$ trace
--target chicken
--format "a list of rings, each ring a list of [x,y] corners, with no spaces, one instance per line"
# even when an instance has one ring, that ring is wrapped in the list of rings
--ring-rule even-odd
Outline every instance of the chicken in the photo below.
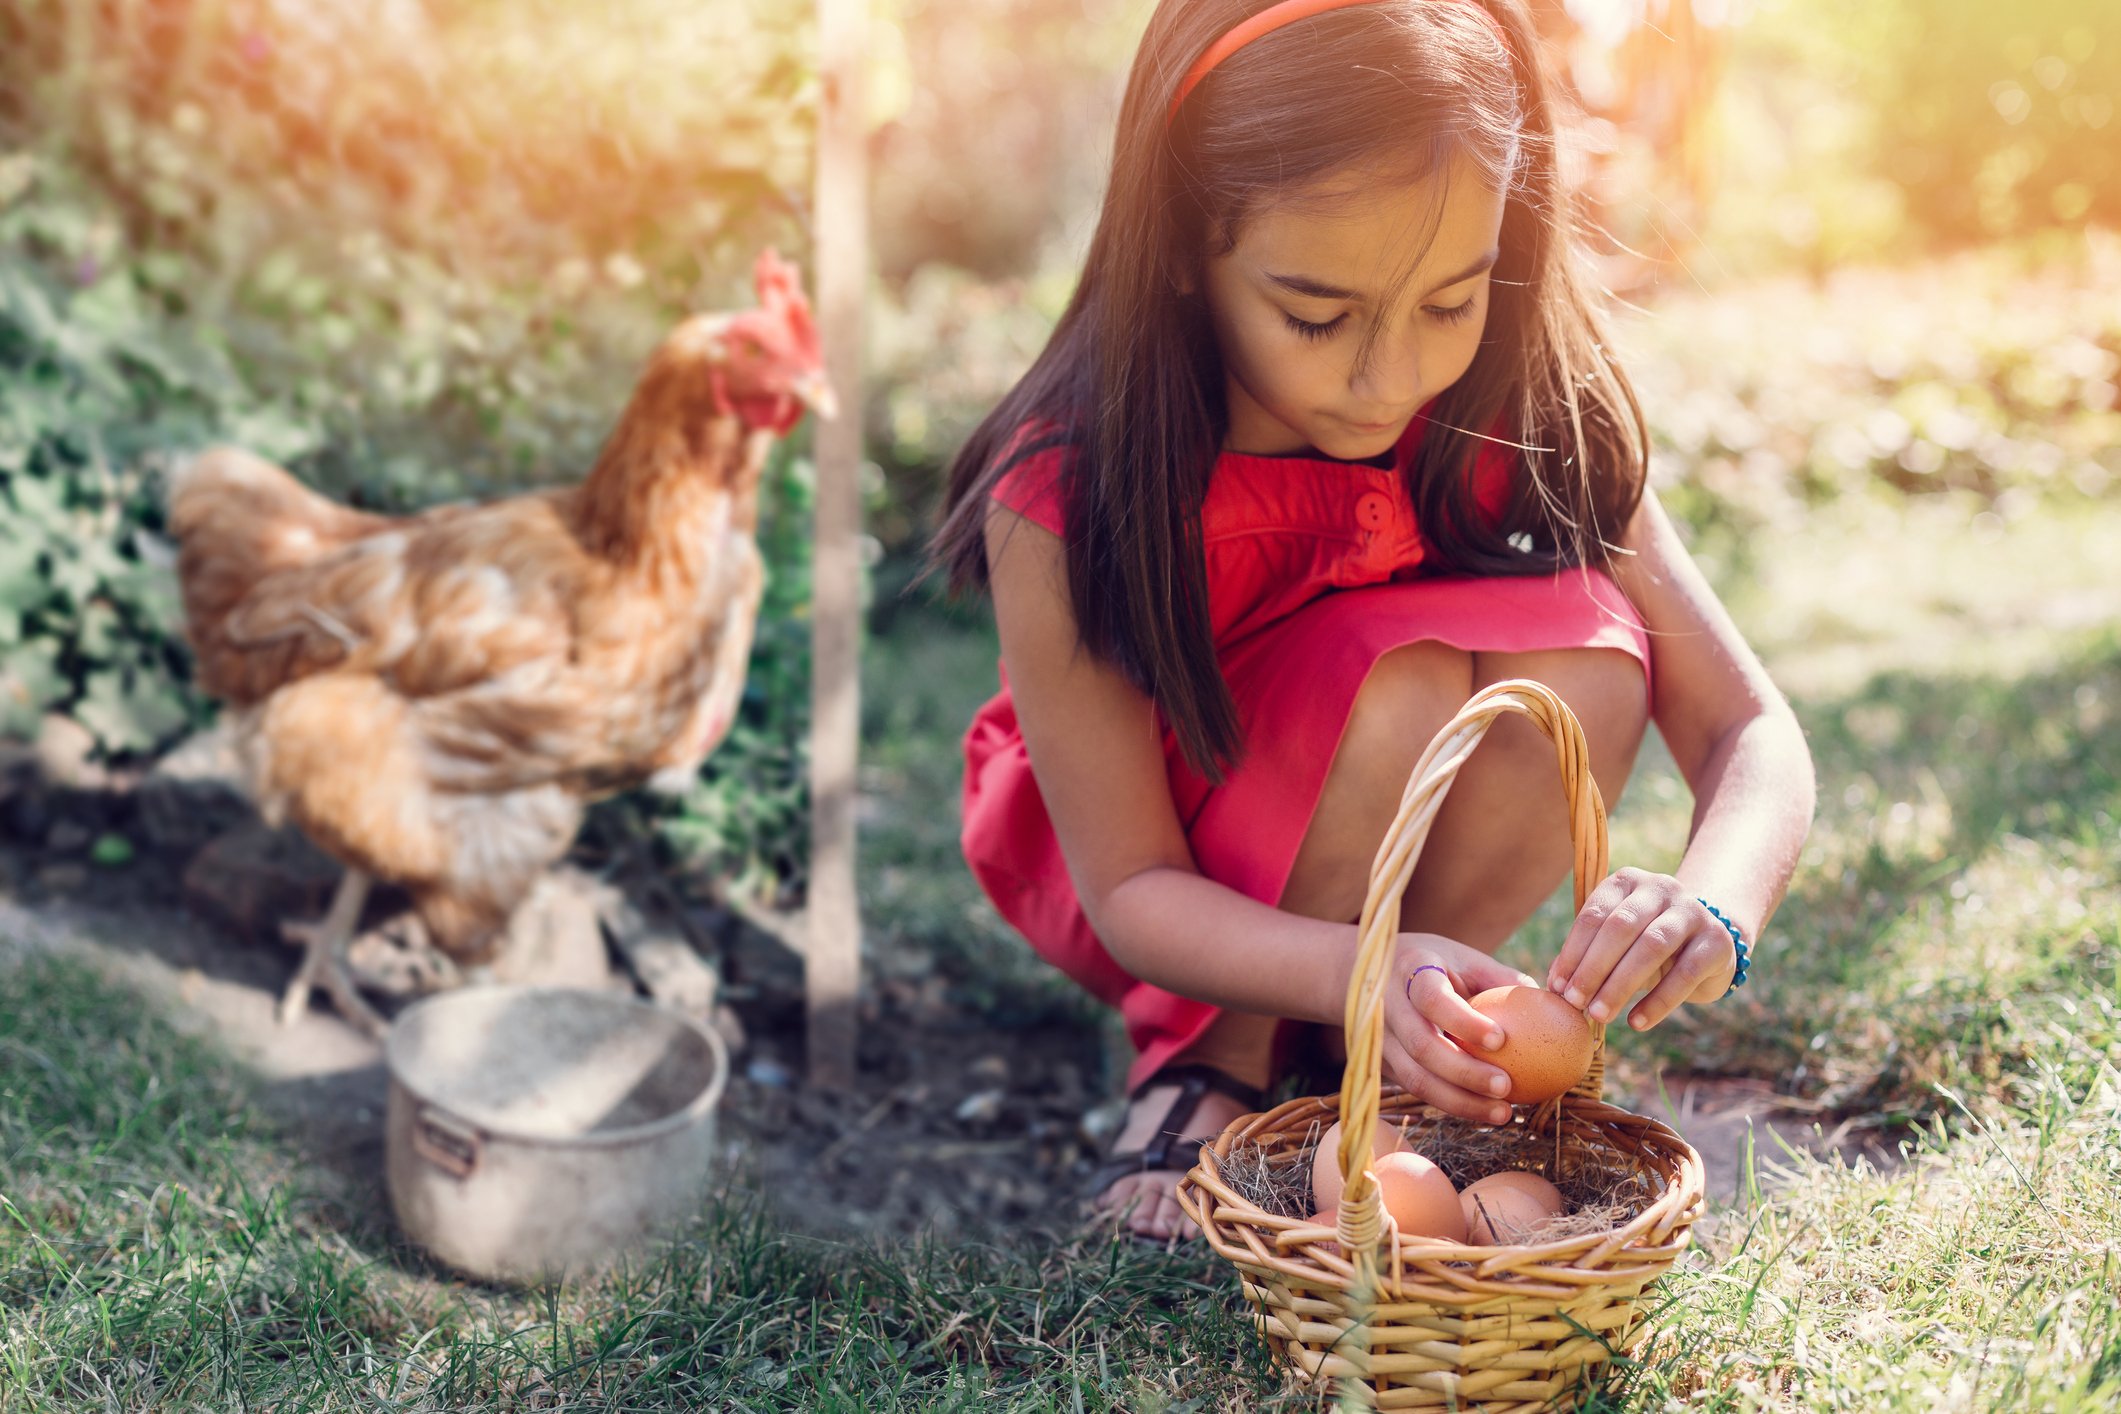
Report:
[[[269,821],[291,820],[348,870],[322,923],[286,925],[307,952],[280,1005],[291,1021],[321,984],[347,1019],[378,1035],[385,1024],[355,988],[344,954],[374,879],[404,887],[431,943],[469,968],[491,959],[519,902],[573,841],[588,801],[647,782],[688,780],[733,724],[765,576],[754,538],[760,476],[771,445],[809,409],[835,415],[815,330],[795,269],[767,249],[755,263],[758,309],[689,317],[663,342],[583,484],[398,519],[351,510],[305,488],[287,473],[234,447],[205,451],[175,477],[168,502],[186,618],[202,687],[231,707],[256,799]]]

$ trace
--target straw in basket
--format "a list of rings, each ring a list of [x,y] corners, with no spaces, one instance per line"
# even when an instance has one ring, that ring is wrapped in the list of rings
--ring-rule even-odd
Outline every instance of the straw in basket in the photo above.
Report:
[[[1551,1179],[1563,1185],[1589,1171],[1618,1176],[1640,1198],[1640,1210],[1618,1227],[1527,1245],[1469,1246],[1389,1229],[1368,1163],[1377,1126],[1386,1113],[1422,1128],[1466,1124],[1381,1083],[1384,989],[1400,980],[1391,975],[1401,899],[1448,787],[1490,725],[1507,713],[1528,717],[1553,741],[1571,814],[1577,909],[1607,871],[1606,818],[1579,722],[1558,696],[1541,683],[1519,678],[1484,688],[1439,732],[1420,759],[1373,864],[1345,1017],[1346,1059],[1341,1095],[1298,1099],[1232,1123],[1179,1184],[1178,1199],[1217,1253],[1236,1266],[1258,1327],[1300,1385],[1332,1384],[1344,1407],[1481,1410],[1493,1414],[1573,1409],[1584,1389],[1642,1335],[1645,1290],[1686,1247],[1705,1198],[1701,1157],[1670,1127],[1603,1102],[1604,1028],[1600,1025],[1591,1069],[1571,1092],[1522,1116]],[[1336,1114],[1343,1126],[1336,1156],[1345,1181],[1335,1227],[1268,1212],[1229,1182],[1225,1172],[1239,1146],[1270,1164],[1294,1160]]]

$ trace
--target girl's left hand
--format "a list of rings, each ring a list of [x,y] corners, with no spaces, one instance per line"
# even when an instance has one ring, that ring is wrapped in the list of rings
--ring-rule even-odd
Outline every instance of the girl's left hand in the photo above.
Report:
[[[1660,1023],[1684,1001],[1712,1001],[1724,994],[1736,972],[1736,953],[1730,935],[1690,890],[1672,876],[1624,867],[1608,877],[1587,898],[1549,975],[1549,987],[1601,1023],[1615,1018],[1639,990],[1650,992],[1633,1010],[1629,1023],[1638,1030]]]

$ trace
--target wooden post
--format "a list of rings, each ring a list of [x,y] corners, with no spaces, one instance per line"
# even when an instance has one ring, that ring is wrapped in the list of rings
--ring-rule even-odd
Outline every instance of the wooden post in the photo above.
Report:
[[[867,0],[819,0],[821,98],[816,147],[815,242],[820,337],[840,415],[816,427],[816,515],[812,587],[813,675],[811,742],[812,838],[805,939],[809,1082],[817,1086],[847,1086],[854,1078],[861,935],[855,861],[861,619],[862,313],[866,295],[867,237],[864,151]]]

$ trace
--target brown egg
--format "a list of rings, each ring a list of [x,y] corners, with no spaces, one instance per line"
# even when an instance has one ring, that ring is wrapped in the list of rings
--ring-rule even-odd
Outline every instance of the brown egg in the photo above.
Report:
[[[1336,1211],[1343,1189],[1343,1180],[1339,1169],[1338,1150],[1342,1127],[1337,1119],[1322,1135],[1314,1155],[1312,1182],[1315,1202],[1320,1211],[1330,1213]],[[1380,1115],[1372,1140],[1373,1158],[1404,1149],[1405,1142],[1400,1129]]]
[[[1513,1170],[1491,1174],[1468,1185],[1459,1195],[1470,1242],[1482,1245],[1497,1245],[1524,1241],[1532,1231],[1563,1211],[1566,1205],[1558,1189],[1539,1175]]]
[[[1457,1191],[1439,1167],[1420,1154],[1400,1150],[1377,1159],[1372,1170],[1379,1184],[1384,1206],[1404,1235],[1433,1237],[1456,1243],[1466,1242],[1467,1228]]]
[[[1470,999],[1470,1005],[1499,1024],[1507,1037],[1501,1050],[1475,1052],[1507,1072],[1513,1081],[1507,1100],[1519,1104],[1539,1103],[1565,1093],[1587,1073],[1595,1046],[1595,1032],[1589,1018],[1559,995],[1541,988],[1510,985],[1484,991]]]

